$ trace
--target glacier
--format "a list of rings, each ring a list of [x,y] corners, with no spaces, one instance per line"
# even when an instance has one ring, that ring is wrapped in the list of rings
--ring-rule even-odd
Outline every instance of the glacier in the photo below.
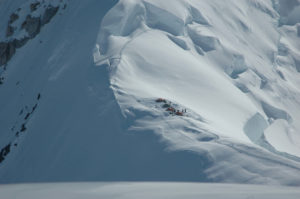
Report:
[[[66,8],[61,7],[51,21],[43,26],[38,34],[18,50],[0,71],[3,82],[0,86],[0,150],[8,146],[9,150],[3,150],[4,159],[0,164],[0,183],[86,181],[181,181],[241,183],[300,186],[300,87],[300,34],[299,1],[284,1],[246,0],[240,1],[142,0],[98,1],[65,0]],[[1,29],[5,29],[10,15],[21,6],[26,10],[32,1],[28,0],[4,1],[0,2]],[[163,98],[177,110],[186,110],[182,116],[170,114],[162,107],[163,103],[156,102],[156,98]],[[8,38],[1,31],[0,41],[8,41],[26,36],[26,32],[21,29]],[[31,14],[36,17],[42,15],[38,10]],[[44,1],[57,6],[59,2]],[[20,14],[20,20],[26,16]]]

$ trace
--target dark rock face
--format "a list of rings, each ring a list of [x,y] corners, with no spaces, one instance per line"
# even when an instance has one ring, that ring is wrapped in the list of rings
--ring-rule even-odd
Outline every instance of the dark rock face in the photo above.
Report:
[[[14,13],[10,15],[10,17],[6,31],[6,37],[9,37],[13,35],[14,31],[15,30],[13,26],[11,26],[12,23],[16,21],[19,17],[16,13]]]
[[[27,129],[25,125],[26,124],[22,124],[20,131],[21,132],[27,131],[25,130]]]
[[[6,157],[10,151],[11,144],[6,145],[4,148],[1,149],[0,154],[0,163],[5,159],[5,155]]]
[[[57,12],[59,8],[60,7],[56,7],[51,6],[47,7],[47,8],[42,18],[42,22],[41,20],[42,25],[49,23],[50,21]]]
[[[40,4],[40,2],[37,2],[30,4],[30,8],[31,12],[35,11],[38,7]]]
[[[6,53],[6,50],[8,46],[8,44],[4,42],[0,42],[0,58],[1,56],[0,62],[2,60],[2,56]]]
[[[20,40],[15,39],[11,41],[7,42],[0,42],[0,66],[6,64],[11,58],[15,53],[17,48],[19,48],[23,46],[29,39],[30,38],[24,38]]]
[[[7,43],[3,42],[0,42],[0,65],[2,65],[6,64],[11,57],[12,57],[15,52],[15,46],[12,41]]]
[[[40,31],[43,25],[49,23],[51,19],[55,16],[59,9],[59,7],[54,7],[50,5],[46,9],[42,17],[32,17],[31,15],[27,15],[26,19],[24,21],[21,26],[21,29],[23,29],[27,32],[29,36],[21,39],[20,40],[16,39],[11,40],[7,42],[0,42],[0,66],[5,65],[12,57],[16,51],[16,49],[21,47],[26,44],[26,42],[30,39],[34,38]],[[14,33],[15,29],[11,24],[16,21],[19,17],[16,13],[12,13],[10,17],[7,28],[6,33],[6,37],[11,37]],[[30,4],[30,8],[31,12],[35,11],[40,6],[40,2],[38,2]]]
[[[19,17],[17,14],[13,13],[13,15],[12,13],[9,20],[9,24],[11,24],[16,21]]]
[[[26,18],[26,19],[23,23],[21,28],[26,30],[29,35],[30,38],[33,38],[40,32],[41,22],[39,17],[33,17],[29,15]]]
[[[10,25],[8,25],[7,28],[6,33],[6,37],[8,37],[12,36],[14,32],[14,28]]]
[[[0,85],[3,84],[4,81],[4,77],[0,77]]]
[[[35,105],[31,108],[31,111],[29,111],[29,109],[27,105],[23,108],[21,109],[19,113],[19,117],[24,117],[24,120],[22,124],[18,127],[16,125],[14,125],[11,127],[11,131],[16,133],[15,134],[15,138],[19,137],[26,133],[27,129],[27,127],[26,126],[32,115],[36,110],[38,106],[38,102],[41,98],[41,93],[38,93],[37,96]],[[8,144],[2,148],[0,148],[0,166],[2,161],[3,162],[8,154],[13,150],[12,146],[17,147],[18,145],[18,140],[17,139],[10,141],[9,144]],[[2,79],[0,76],[0,85],[2,80]],[[16,128],[20,129],[19,130],[15,132]],[[27,113],[24,112],[26,111]],[[25,114],[25,118],[24,116]]]
[[[30,39],[27,37],[23,37],[25,38],[19,39],[21,40],[15,39],[12,41],[14,46],[16,47],[14,48],[19,48],[26,44],[26,42]]]
[[[16,50],[14,43],[15,42],[12,42],[8,44],[8,48],[7,53],[8,51],[7,56],[9,60],[11,57],[12,57]]]

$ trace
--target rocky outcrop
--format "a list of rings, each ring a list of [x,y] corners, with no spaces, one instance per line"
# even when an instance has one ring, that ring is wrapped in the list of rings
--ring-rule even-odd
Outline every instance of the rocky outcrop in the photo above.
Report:
[[[8,37],[12,36],[14,32],[14,28],[10,25],[8,25],[7,28],[6,33],[6,37]]]
[[[26,133],[27,129],[27,126],[26,126],[32,116],[36,110],[38,106],[38,103],[41,98],[41,93],[38,93],[36,99],[36,103],[32,107],[30,110],[29,106],[24,106],[26,107],[22,108],[19,114],[19,117],[24,117],[23,122],[22,122],[17,126],[18,125],[14,125],[11,129],[12,132],[15,132],[15,135],[14,140],[12,140],[5,146],[1,149],[0,147],[0,166],[5,159],[5,157],[14,149],[10,146],[14,146],[14,148],[18,146],[18,137],[19,137]],[[0,77],[0,81],[1,83],[1,79]],[[25,118],[24,116],[25,114]]]
[[[0,154],[0,163],[3,161],[10,151],[11,145],[12,144],[9,144],[7,145],[1,149]]]
[[[6,42],[0,42],[0,65],[3,65],[7,63],[8,62],[15,52],[15,47],[13,43],[13,42],[4,43]]]
[[[7,26],[6,33],[6,37],[9,37],[13,35],[14,33],[15,28],[12,26],[12,22],[13,23],[20,17],[15,13],[14,13],[10,15],[10,18]]]
[[[42,26],[50,22],[50,21],[56,14],[59,8],[59,7],[48,6],[45,11],[45,12],[42,17],[33,17],[30,15],[27,16],[25,21],[22,24],[22,29],[25,29],[28,34],[30,38],[33,38],[39,33]],[[36,10],[36,8],[39,4],[39,2],[38,2],[34,4],[31,4],[31,10]]]
[[[33,39],[40,31],[43,26],[44,25],[50,22],[53,17],[55,16],[59,9],[59,6],[55,7],[51,5],[48,5],[45,10],[43,15],[39,17],[34,17],[30,14],[27,15],[20,28],[21,30],[25,30],[28,34],[29,35],[21,39],[12,39],[8,41],[4,42],[0,42],[0,66],[5,65],[12,57],[15,53],[17,48],[19,48],[26,44],[26,43],[29,39]],[[13,13],[10,17],[7,28],[6,33],[6,37],[11,37],[14,33],[16,28],[12,25],[15,21],[19,19],[19,15],[15,13]],[[30,5],[30,11],[32,12],[36,10],[40,7],[41,7],[41,3],[40,2],[36,2],[31,4]]]
[[[37,2],[30,4],[30,8],[31,12],[36,11],[34,10],[38,10],[36,9],[40,6],[40,2]]]
[[[11,14],[9,21],[9,24],[11,24],[16,21],[19,17],[16,13],[12,13],[14,14]]]
[[[26,30],[26,31],[28,34],[30,38],[34,38],[40,31],[41,25],[41,21],[39,17],[33,17],[30,15],[29,14],[26,18],[26,20],[22,23],[22,27],[21,28]]]
[[[5,65],[11,58],[15,53],[17,48],[19,48],[26,44],[26,43],[29,39],[30,38],[26,37],[20,40],[16,39],[15,39],[11,41],[7,42],[0,42],[0,66]]]
[[[55,16],[59,8],[59,7],[48,6],[42,18],[42,22],[41,20],[42,25],[49,23],[51,19]]]

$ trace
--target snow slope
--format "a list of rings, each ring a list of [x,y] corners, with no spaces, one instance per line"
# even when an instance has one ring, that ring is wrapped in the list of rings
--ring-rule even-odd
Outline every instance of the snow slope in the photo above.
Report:
[[[149,198],[183,198],[192,199],[202,197],[200,198],[215,199],[225,198],[238,199],[280,199],[284,198],[295,199],[299,198],[300,194],[299,190],[297,188],[274,186],[241,185],[233,184],[216,184],[184,183],[161,183],[156,182],[148,183],[140,183],[121,182],[117,183],[55,183],[33,184],[4,185],[0,187],[1,198],[10,199],[59,198],[69,199],[80,198],[85,198],[89,199],[98,198],[130,199]]]
[[[300,46],[298,17],[286,15],[285,1],[246,0],[240,1],[142,0],[100,1],[94,0],[86,1],[67,1],[67,8],[59,10],[57,15],[41,31],[38,35],[17,51],[0,75],[4,77],[4,82],[0,87],[0,150],[8,146],[9,150],[0,164],[0,183],[31,182],[77,181],[189,181],[300,185],[300,120],[299,60]],[[7,13],[6,18],[22,4],[29,5],[30,0],[1,1],[0,13]],[[160,97],[164,98],[178,110],[186,109],[184,116],[171,115],[155,100]],[[291,7],[297,11],[300,4],[296,1]],[[2,21],[0,27],[5,27],[7,22]]]
[[[111,84],[124,115],[130,121],[137,120],[131,129],[151,129],[169,143],[172,150],[188,150],[211,155],[213,160],[216,156],[211,148],[216,142],[220,144],[237,143],[260,146],[274,153],[299,161],[300,148],[299,119],[300,113],[296,107],[299,107],[299,71],[297,67],[297,56],[299,52],[299,39],[298,30],[299,24],[288,22],[289,26],[282,24],[282,13],[287,2],[257,1],[208,1],[180,1],[164,2],[152,0],[137,1],[121,1],[106,15],[98,39],[97,49],[94,56],[97,63],[100,67],[106,66],[105,60],[109,59]],[[149,118],[149,113],[154,112],[156,105],[149,103],[158,97],[162,97],[178,104],[180,109],[187,108],[188,112],[184,118],[172,118],[160,112]],[[239,173],[235,168],[232,172],[237,172],[236,176],[242,176],[243,170]],[[212,171],[217,172],[223,165],[218,167]],[[293,6],[298,10],[299,2]]]
[[[99,39],[100,52],[104,57],[113,55],[120,59],[118,66],[114,69],[111,81],[118,98],[124,98],[123,92],[120,96],[118,92],[126,91],[126,95],[138,98],[153,98],[160,96],[178,103],[194,111],[210,123],[212,127],[223,135],[247,143],[258,142],[264,130],[281,120],[285,120],[280,126],[289,126],[280,132],[290,140],[283,146],[274,146],[281,151],[296,155],[300,155],[299,140],[299,111],[294,107],[299,107],[299,74],[296,66],[289,69],[286,63],[283,67],[280,61],[281,55],[280,49],[281,41],[285,41],[285,27],[281,29],[278,26],[279,15],[273,8],[272,2],[247,1],[241,2],[228,1],[226,7],[223,2],[216,1],[206,2],[174,1],[165,4],[158,1],[121,1],[106,17]],[[295,26],[289,37],[292,41],[299,42]],[[299,44],[286,48],[291,49],[292,53],[299,54]],[[265,137],[272,142],[277,136],[269,135]],[[222,13],[216,13],[215,8],[222,9]],[[294,78],[287,78],[291,74]],[[118,18],[123,15],[127,17]]]

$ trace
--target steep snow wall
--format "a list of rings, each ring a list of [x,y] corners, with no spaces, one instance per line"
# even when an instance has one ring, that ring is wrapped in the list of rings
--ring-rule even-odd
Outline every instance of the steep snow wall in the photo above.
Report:
[[[152,129],[167,142],[172,150],[188,150],[208,154],[213,157],[212,162],[217,165],[220,160],[206,144],[228,144],[228,138],[230,143],[242,143],[256,148],[262,147],[271,152],[294,160],[299,161],[300,151],[299,145],[300,135],[300,128],[299,123],[300,113],[296,107],[300,107],[299,76],[297,57],[299,49],[298,25],[295,20],[284,25],[282,13],[287,2],[283,1],[225,1],[176,1],[134,0],[128,1],[122,0],[105,17],[98,39],[98,57],[95,61],[101,67],[107,59],[111,70],[110,81],[117,100],[125,117],[130,121],[135,120],[133,129]],[[162,105],[151,104],[151,100],[160,97],[165,98],[179,108],[188,110],[183,118],[171,118],[165,114],[149,118],[145,112],[149,114]],[[246,174],[235,168],[235,174],[229,178],[239,178]],[[226,172],[223,165],[211,170],[218,173]],[[219,180],[229,177],[225,174],[220,178],[215,174],[209,174]],[[205,130],[207,138],[200,136]],[[281,130],[274,131],[275,126]]]
[[[299,76],[296,56],[299,51],[298,24],[279,26],[280,13],[271,1],[248,1],[130,0],[121,0],[112,8],[114,1],[86,1],[75,0],[67,2],[67,8],[59,10],[56,16],[33,38],[17,51],[1,72],[4,81],[0,88],[0,153],[4,158],[0,164],[0,183],[31,182],[77,181],[183,181],[226,182],[300,185],[299,142],[299,110]],[[19,0],[14,2],[4,1],[0,6],[7,19],[24,1],[30,6],[31,1]],[[166,112],[166,105],[184,112],[182,116]],[[166,98],[166,104],[154,102],[159,97]],[[4,21],[0,27],[7,27]]]
[[[296,107],[299,107],[299,77],[297,56],[299,52],[298,24],[282,25],[280,21],[285,8],[287,2],[257,1],[224,2],[214,1],[209,2],[179,1],[165,2],[131,0],[133,1],[122,1],[109,12],[104,21],[98,41],[99,51],[99,61],[108,57],[119,60],[115,67],[111,67],[113,71],[111,82],[123,110],[128,106],[136,106],[126,101],[129,96],[136,98],[148,98],[163,97],[174,101],[194,111],[206,120],[210,127],[217,131],[222,135],[247,143],[251,143],[248,129],[252,128],[252,135],[260,132],[257,139],[262,138],[264,130],[272,126],[273,120],[284,119],[289,123],[289,128],[281,133],[292,137],[283,151],[300,157],[299,139],[300,140],[299,112]],[[254,115],[261,115],[259,120],[253,120]],[[282,151],[282,147],[273,145]],[[265,124],[261,130],[261,123]]]

